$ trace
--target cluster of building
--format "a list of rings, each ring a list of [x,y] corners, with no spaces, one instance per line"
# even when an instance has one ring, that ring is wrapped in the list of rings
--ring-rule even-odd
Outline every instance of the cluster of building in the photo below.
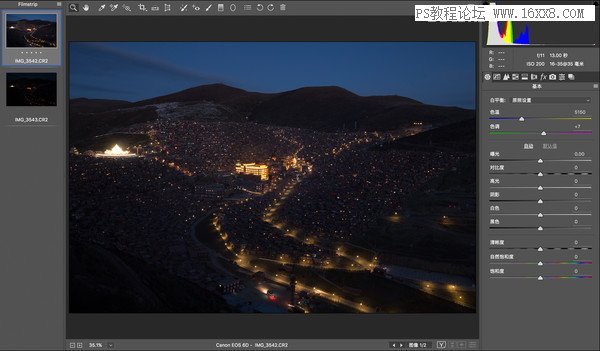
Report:
[[[183,120],[159,120],[149,124],[137,125],[126,131],[132,133],[146,133],[150,138],[152,143],[130,152],[127,145],[116,145],[102,152],[88,150],[83,153],[72,147],[70,158],[70,235],[73,240],[90,241],[105,247],[125,252],[172,273],[224,293],[240,288],[240,284],[223,284],[231,278],[211,269],[207,252],[196,244],[189,234],[193,223],[209,211],[223,204],[235,191],[253,186],[265,193],[277,187],[280,178],[306,164],[302,159],[289,158],[299,147],[288,135],[294,135],[282,128],[246,123],[211,122],[207,123]],[[241,159],[264,160],[264,164],[244,164],[243,172],[259,179],[272,178],[270,182],[261,182],[250,179],[232,177],[233,167]],[[252,248],[250,237],[240,237],[237,243],[259,252],[265,248]],[[281,242],[281,247],[291,247],[293,241]],[[258,215],[257,225],[264,224]]]
[[[337,161],[344,162],[351,172],[366,172],[362,168],[363,160],[346,160],[342,158],[355,151],[346,151],[358,146],[364,152],[368,152],[370,146],[382,136],[362,133],[349,134],[342,133],[332,134],[300,130],[289,131],[284,129],[278,131],[281,138],[288,140],[298,146],[298,152],[285,158],[283,165],[287,172],[270,192],[228,206],[221,213],[219,227],[223,232],[227,247],[234,252],[290,263],[321,266],[334,265],[336,253],[332,243],[336,240],[348,238],[341,235],[328,235],[331,229],[343,234],[347,227],[324,228],[309,221],[300,226],[290,209],[303,213],[309,206],[318,206],[327,212],[324,216],[338,216],[338,213],[331,213],[326,210],[330,205],[329,200],[322,197],[324,191],[331,192],[337,191],[333,183],[337,182],[326,169],[337,167],[342,170]],[[355,209],[358,216],[365,218],[373,214],[360,207]],[[316,245],[309,239],[315,236],[322,238],[320,245]],[[301,229],[302,237],[295,237],[295,229]],[[238,172],[244,171],[241,163],[238,167]],[[306,188],[305,183],[318,186]],[[299,194],[297,189],[303,189],[306,193]],[[357,194],[356,197],[365,197],[365,194]],[[327,181],[323,181],[323,177],[331,177]],[[328,219],[323,217],[323,223],[327,223]],[[363,154],[365,158],[374,155]],[[311,205],[305,203],[314,199]],[[368,194],[375,197],[380,194]],[[335,222],[335,218],[328,220]],[[309,160],[316,163],[314,166]],[[346,189],[340,189],[341,193]],[[325,171],[324,175],[319,173]]]
[[[244,257],[272,260],[276,262],[323,266],[336,261],[336,241],[361,242],[382,218],[401,209],[407,198],[415,193],[433,191],[430,181],[440,173],[458,164],[465,156],[459,153],[398,150],[381,150],[376,146],[381,142],[401,137],[402,133],[323,133],[301,129],[246,123],[166,119],[132,127],[128,132],[145,133],[150,137],[150,145],[133,154],[117,145],[101,153],[72,153],[70,161],[70,235],[73,240],[86,240],[129,253],[151,264],[224,294],[232,294],[244,288],[242,280],[214,269],[205,248],[200,247],[190,234],[194,222],[217,208],[215,224],[226,248]],[[232,196],[237,192],[246,192],[243,197]]]
[[[265,164],[247,163],[241,163],[237,162],[235,166],[235,172],[238,174],[257,176],[261,181],[267,181],[269,178],[269,166]]]
[[[277,133],[278,127],[269,126],[251,123],[241,123],[217,121],[205,122],[201,121],[164,119],[153,122],[149,125],[137,126],[130,131],[147,133],[151,138],[153,151],[161,155],[166,159],[188,170],[193,174],[205,177],[221,177],[236,172],[234,166],[242,161],[250,160],[257,163],[249,166],[241,171],[257,175],[262,178],[269,178],[276,171],[269,163],[281,164],[284,157],[294,152],[296,146],[288,141],[279,137]]]
[[[69,193],[69,231],[71,240],[77,240],[95,243],[107,248],[122,251],[171,273],[199,283],[205,283],[207,278],[219,279],[219,275],[212,272],[207,264],[208,253],[193,242],[190,232],[193,222],[216,204],[218,200],[210,200],[197,195],[195,190],[198,185],[194,179],[149,158],[128,157],[124,158],[98,157],[71,154],[69,165],[70,170]]]
[[[235,204],[228,205],[222,212],[219,218],[220,229],[224,235],[227,247],[234,252],[241,253],[254,257],[259,257],[286,262],[297,262],[301,256],[308,253],[317,254],[322,258],[333,253],[326,253],[320,248],[297,239],[268,222],[265,221],[263,217],[269,206],[273,204],[279,194],[279,188],[265,195]]]
[[[117,144],[116,144],[110,149],[108,149],[103,152],[99,152],[94,155],[97,157],[133,157],[137,156],[136,154],[132,153],[128,150],[124,150]]]
[[[329,240],[352,241],[360,241],[377,227],[377,222],[402,208],[407,198],[416,193],[432,191],[434,185],[429,182],[441,173],[458,164],[464,155],[445,152],[425,152],[402,150],[377,150],[366,148],[353,148],[340,153],[333,158],[318,161],[314,166],[317,171],[298,185],[278,211],[276,216],[290,226]]]

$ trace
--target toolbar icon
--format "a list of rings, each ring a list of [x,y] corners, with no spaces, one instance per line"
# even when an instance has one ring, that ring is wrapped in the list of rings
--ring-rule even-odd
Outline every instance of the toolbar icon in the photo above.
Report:
[[[79,12],[79,5],[74,3],[70,4],[69,5],[69,12]]]
[[[131,12],[131,7],[125,4],[122,6],[125,11],[130,12]]]
[[[205,12],[207,12],[211,9],[212,5],[213,4],[209,4],[207,8],[206,7]]]
[[[261,12],[262,10],[263,12],[264,6],[261,4],[257,4],[256,7],[257,11]]]
[[[151,11],[158,11],[160,10],[159,6],[151,6]]]
[[[193,7],[194,11],[199,11],[201,10],[200,6],[193,4],[192,5],[192,9]]]
[[[147,10],[147,9],[145,5],[146,4],[138,4],[139,10],[142,11],[146,12]]]
[[[271,12],[272,11],[274,10],[274,4],[268,4],[267,6],[267,10]]]
[[[236,5],[232,3],[231,5],[230,3],[230,10],[231,12],[235,12],[236,8]]]
[[[90,8],[91,7],[87,4],[84,4],[82,7],[83,11],[88,12]]]
[[[112,13],[113,11],[114,13],[115,9],[116,11],[119,5],[117,4],[110,4],[109,6]]]
[[[188,4],[182,4],[180,7],[180,12],[186,12],[188,8]]]
[[[250,4],[245,4],[243,7],[244,10],[247,11],[251,11],[252,9],[252,5]]]
[[[223,12],[224,10],[224,4],[218,4],[217,8],[218,12]]]
[[[104,4],[103,4],[99,6],[98,11],[99,12],[101,12],[105,9],[106,5]]]
[[[286,4],[280,4],[280,11],[286,11]]]
[[[166,4],[165,2],[164,7],[164,11],[167,12],[171,11],[171,4]]]

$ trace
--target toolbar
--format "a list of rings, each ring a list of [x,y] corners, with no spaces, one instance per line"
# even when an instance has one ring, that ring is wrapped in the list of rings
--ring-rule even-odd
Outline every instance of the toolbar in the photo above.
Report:
[[[226,1],[222,2],[202,1],[195,2],[183,1],[166,2],[154,1],[146,1],[136,2],[132,1],[118,2],[88,1],[74,1],[72,2],[63,2],[62,6],[66,8],[67,15],[80,16],[106,16],[110,15],[121,16],[213,16],[217,15],[238,16],[252,15],[265,16],[292,15],[308,15],[312,16],[325,15],[342,15],[405,16],[413,15],[414,9],[414,3],[410,2],[380,1],[351,1],[347,2],[333,1],[295,1],[291,2],[271,1]]]

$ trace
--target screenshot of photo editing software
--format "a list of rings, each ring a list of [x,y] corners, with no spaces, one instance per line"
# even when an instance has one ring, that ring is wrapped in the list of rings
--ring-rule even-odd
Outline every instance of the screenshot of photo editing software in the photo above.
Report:
[[[0,350],[174,350],[273,351],[516,350],[599,350],[600,311],[599,260],[599,7],[596,1],[462,1],[336,0],[242,1],[0,0]]]

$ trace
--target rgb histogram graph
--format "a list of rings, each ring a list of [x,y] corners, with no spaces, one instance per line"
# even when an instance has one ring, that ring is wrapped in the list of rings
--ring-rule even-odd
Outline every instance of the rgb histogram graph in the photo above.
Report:
[[[593,28],[593,22],[536,22],[514,21],[488,21],[486,45],[489,46],[596,46],[597,39],[596,28]],[[577,32],[577,36],[572,34]]]
[[[529,27],[526,23],[523,30],[518,32],[515,36],[515,29],[512,21],[489,21],[488,26],[487,45],[493,46],[502,45],[530,45]]]

